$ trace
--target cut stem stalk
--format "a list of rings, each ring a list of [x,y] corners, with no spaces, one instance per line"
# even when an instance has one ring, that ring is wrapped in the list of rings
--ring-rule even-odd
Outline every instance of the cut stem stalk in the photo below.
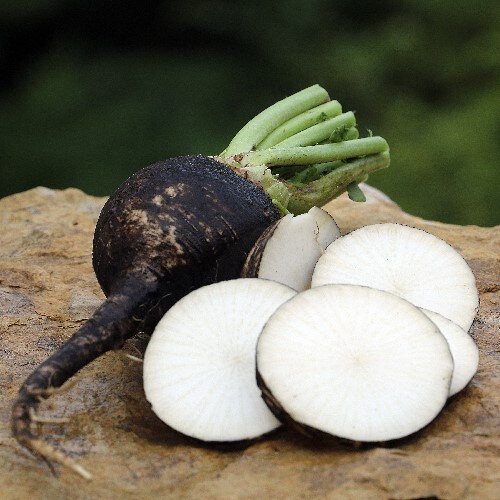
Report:
[[[331,171],[346,164],[339,160],[338,160],[336,161],[314,164],[302,169],[291,176],[287,179],[290,183],[298,185],[301,184],[305,184],[317,180]],[[295,167],[277,167],[284,170],[289,169],[291,170]]]
[[[284,149],[278,148],[273,148],[261,151],[252,151],[235,158],[243,167],[252,166],[265,165],[269,167],[274,166],[297,165],[307,165],[317,163],[322,163],[337,160],[345,160],[350,158],[386,152],[389,148],[387,142],[381,137],[369,137],[350,141],[346,141],[338,143],[300,147],[293,147]]]
[[[256,147],[257,150],[266,149],[270,148],[292,136],[327,119],[332,118],[338,115],[343,111],[339,101],[333,100],[320,105],[309,110],[289,120],[274,130],[260,143]]]
[[[351,183],[356,182],[361,182],[365,179],[367,175],[377,170],[388,167],[390,162],[389,151],[381,153],[362,157],[346,163],[320,178],[307,184],[298,185],[283,181],[287,187],[291,196],[290,197],[287,208],[291,213],[298,214],[307,212],[311,206],[316,206],[321,207],[344,192]]]
[[[326,140],[331,136],[332,132],[340,127],[346,127],[346,130],[356,126],[356,119],[353,112],[347,112],[312,126],[282,141],[274,146],[277,148],[286,148],[302,146],[314,146]]]
[[[359,132],[357,128],[356,127],[352,127],[348,129],[346,132],[344,141],[345,140],[355,140],[359,138]]]
[[[329,100],[328,92],[318,85],[314,85],[288,97],[274,104],[257,115],[238,132],[221,156],[227,157],[250,151],[275,129],[292,118]]]

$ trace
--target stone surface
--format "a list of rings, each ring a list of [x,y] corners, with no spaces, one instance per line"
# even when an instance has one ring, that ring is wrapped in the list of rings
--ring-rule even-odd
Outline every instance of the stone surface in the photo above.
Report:
[[[467,389],[451,399],[437,419],[416,435],[386,447],[377,446],[355,449],[343,445],[309,441],[284,429],[261,441],[239,449],[224,449],[200,445],[170,430],[155,417],[144,398],[141,381],[141,365],[123,354],[141,354],[146,344],[145,338],[133,338],[122,351],[108,353],[74,376],[73,384],[41,405],[39,414],[70,418],[67,424],[45,424],[38,429],[43,438],[72,456],[95,476],[90,482],[56,465],[56,476],[45,463],[21,448],[10,435],[10,406],[23,379],[80,326],[104,298],[91,269],[91,245],[94,226],[104,201],[73,189],[60,191],[38,188],[0,200],[0,416],[0,497],[9,499],[40,498],[252,498],[405,499],[428,498],[457,499],[499,499],[499,409],[498,328],[500,320],[499,266],[500,228],[459,227],[424,220],[410,216],[376,190],[367,187],[368,202],[358,205],[342,197],[327,206],[344,233],[369,223],[398,222],[418,227],[441,237],[461,252],[472,268],[481,294],[481,308],[470,332],[481,351],[479,371]]]

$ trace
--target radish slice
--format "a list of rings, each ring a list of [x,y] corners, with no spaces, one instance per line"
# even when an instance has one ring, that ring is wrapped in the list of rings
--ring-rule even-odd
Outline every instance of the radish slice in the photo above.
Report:
[[[401,298],[389,293],[367,287],[348,285],[326,285],[302,292],[278,308],[266,324],[259,339],[257,349],[257,368],[263,396],[275,414],[300,426],[354,441],[371,442],[386,441],[404,437],[419,430],[434,419],[446,403],[453,371],[453,361],[447,342],[437,327],[418,308]]]
[[[258,336],[268,318],[276,308],[296,294],[290,288],[275,282],[256,279],[239,279],[206,286],[191,293],[174,305],[159,322],[147,347],[144,359],[144,390],[153,410],[161,420],[179,432],[204,441],[239,441],[258,437],[278,427],[279,423],[263,402],[255,378],[255,349]]]
[[[437,326],[448,342],[454,363],[454,370],[450,388],[449,396],[453,396],[467,386],[477,371],[479,362],[479,351],[473,339],[464,330],[454,323],[441,315],[437,313],[423,309],[421,309]]]
[[[248,257],[242,273],[242,277],[255,277],[272,280],[282,283],[298,291],[304,290],[310,287],[314,268],[319,258],[330,243],[340,236],[340,230],[332,217],[326,211],[313,206],[308,212],[297,216],[287,215],[261,237],[257,242]]]
[[[452,321],[468,332],[479,306],[479,299],[473,273],[461,255],[444,241],[422,230],[398,224],[376,224],[361,228],[333,242],[318,261],[312,279],[312,287],[332,283],[358,284],[390,292],[406,299],[417,306],[436,312]]]

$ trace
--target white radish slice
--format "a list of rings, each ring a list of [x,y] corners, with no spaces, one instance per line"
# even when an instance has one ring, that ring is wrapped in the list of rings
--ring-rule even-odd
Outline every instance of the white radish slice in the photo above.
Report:
[[[285,415],[300,426],[355,441],[368,442],[386,441],[404,437],[421,429],[435,418],[446,403],[453,371],[453,360],[446,340],[434,323],[408,301],[389,293],[366,287],[350,285],[325,285],[302,292],[281,306],[269,319],[259,339],[257,349],[257,367],[263,395],[270,406],[277,415]]]
[[[255,279],[239,279],[206,286],[194,291],[175,304],[159,322],[146,349],[144,360],[144,388],[146,396],[157,416],[164,422],[181,433],[205,441],[236,441],[254,438],[269,432],[278,427],[279,423],[262,400],[255,378],[255,351],[257,339],[265,322],[278,306],[295,295],[295,291],[283,285],[270,281]]]
[[[310,287],[314,268],[318,260],[328,245],[340,236],[340,230],[332,217],[326,211],[313,206],[308,212],[297,216],[287,215],[257,242],[246,263],[243,275],[272,280],[282,283],[298,291],[304,290]]]
[[[479,307],[479,299],[473,273],[461,255],[444,241],[422,230],[398,224],[377,224],[360,228],[333,242],[318,261],[312,279],[312,287],[330,283],[339,283],[363,285],[387,291],[402,297],[420,307],[436,312],[453,321],[463,329],[468,331]]]
[[[421,309],[437,326],[448,342],[454,363],[454,370],[450,388],[449,396],[452,396],[464,389],[471,380],[477,371],[479,362],[479,351],[474,341],[467,332],[451,321],[437,313],[423,309]]]

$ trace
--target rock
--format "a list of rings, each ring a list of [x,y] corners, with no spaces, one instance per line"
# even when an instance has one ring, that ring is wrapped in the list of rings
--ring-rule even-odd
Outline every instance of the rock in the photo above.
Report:
[[[32,369],[53,352],[86,320],[104,297],[91,270],[91,249],[93,228],[105,199],[88,196],[74,188],[58,192],[41,187],[0,200],[0,384],[2,396],[0,404],[0,490],[3,498],[245,498],[414,499],[418,498],[475,499],[498,498],[499,444],[499,382],[497,330],[500,317],[499,269],[500,228],[461,227],[427,221],[408,215],[375,188],[364,187],[369,199],[365,204],[352,203],[344,196],[327,205],[344,234],[363,225],[381,222],[398,222],[419,227],[444,239],[461,252],[474,271],[481,296],[481,308],[470,332],[481,350],[480,369],[468,388],[451,399],[437,419],[416,435],[386,447],[376,446],[354,449],[338,444],[312,442],[283,429],[259,442],[232,450],[200,445],[176,433],[158,421],[144,398],[141,379],[141,365],[123,354],[141,354],[148,340],[138,337],[128,342],[123,351],[108,353],[74,376],[73,384],[41,405],[40,415],[71,418],[68,424],[43,424],[38,431],[48,441],[69,454],[94,475],[90,482],[56,465],[56,476],[45,463],[20,447],[10,434],[10,409],[19,386]]]

